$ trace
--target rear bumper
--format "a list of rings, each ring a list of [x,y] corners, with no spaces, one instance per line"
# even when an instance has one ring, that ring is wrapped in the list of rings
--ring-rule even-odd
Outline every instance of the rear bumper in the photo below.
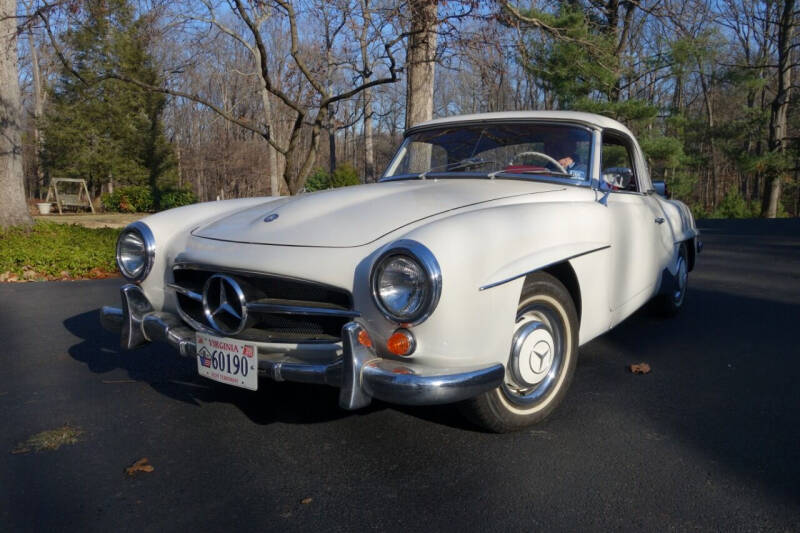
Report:
[[[392,403],[410,405],[427,405],[457,402],[483,393],[500,385],[504,377],[504,367],[499,364],[482,367],[468,367],[453,369],[432,368],[413,361],[398,361],[381,358],[372,349],[360,344],[357,339],[362,327],[358,322],[349,322],[342,329],[342,356],[328,363],[312,363],[288,357],[276,359],[259,358],[259,374],[278,381],[290,381],[331,385],[340,388],[339,405],[346,409],[355,409],[366,406],[375,398]],[[122,308],[102,307],[99,320],[105,329],[120,333],[122,348],[131,349],[153,341],[167,342],[182,356],[195,358],[195,331],[174,314],[155,311],[140,288],[129,283],[121,288]]]

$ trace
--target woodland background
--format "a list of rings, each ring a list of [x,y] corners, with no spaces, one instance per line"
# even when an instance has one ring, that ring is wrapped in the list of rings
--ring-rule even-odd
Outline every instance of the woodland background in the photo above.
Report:
[[[596,112],[620,119],[638,135],[654,178],[666,180],[674,196],[688,203],[698,217],[797,216],[800,211],[800,117],[794,93],[798,58],[797,13],[794,0],[533,0],[529,1],[377,0],[80,0],[57,2],[0,0],[1,34],[8,60],[0,62],[3,79],[1,158],[18,158],[0,180],[2,226],[26,222],[10,208],[17,190],[29,200],[44,197],[50,177],[85,177],[93,194],[117,209],[138,208],[119,196],[122,187],[142,196],[147,209],[159,209],[199,200],[297,192],[377,180],[400,141],[405,127],[433,117],[501,110],[570,109]],[[15,75],[20,98],[15,108],[13,93]]]

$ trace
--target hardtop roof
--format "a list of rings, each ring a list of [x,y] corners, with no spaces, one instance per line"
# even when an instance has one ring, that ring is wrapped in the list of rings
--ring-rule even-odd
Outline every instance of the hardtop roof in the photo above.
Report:
[[[613,119],[600,115],[591,113],[571,111],[505,111],[496,112],[459,115],[435,119],[414,125],[406,131],[406,135],[418,130],[443,125],[463,123],[475,123],[499,121],[534,121],[539,120],[544,121],[571,122],[593,127],[613,129],[627,134],[633,138],[633,134],[623,124]]]

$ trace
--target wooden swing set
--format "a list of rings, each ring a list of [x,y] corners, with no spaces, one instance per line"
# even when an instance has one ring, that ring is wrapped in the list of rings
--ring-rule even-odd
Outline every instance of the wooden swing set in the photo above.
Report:
[[[76,209],[81,208],[89,208],[94,215],[95,212],[85,179],[59,178],[52,178],[50,184],[45,202],[55,202],[58,208],[59,214],[63,214],[63,209],[66,208]],[[77,193],[68,193],[63,190],[59,193],[59,184],[63,183],[70,184],[78,184],[77,189]],[[68,189],[75,190],[75,186],[68,186]]]

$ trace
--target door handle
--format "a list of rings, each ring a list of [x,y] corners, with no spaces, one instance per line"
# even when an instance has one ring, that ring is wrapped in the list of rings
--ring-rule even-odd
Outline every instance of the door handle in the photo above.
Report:
[[[665,221],[665,219],[661,217],[657,217],[656,219],[655,217],[655,223],[660,224],[664,223]]]

